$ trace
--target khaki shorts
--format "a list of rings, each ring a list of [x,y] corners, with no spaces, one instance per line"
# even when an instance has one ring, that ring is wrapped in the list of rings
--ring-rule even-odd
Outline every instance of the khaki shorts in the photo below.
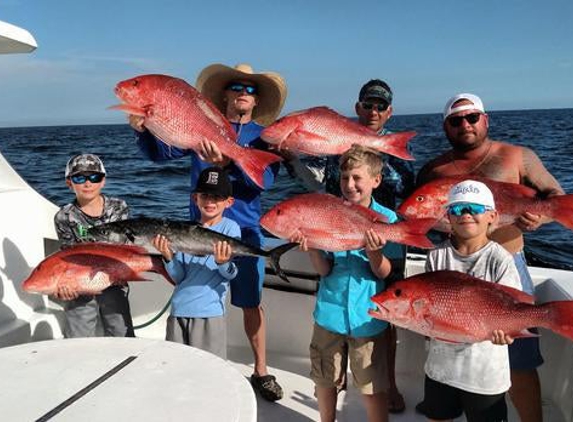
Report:
[[[384,331],[375,337],[368,337],[356,338],[331,332],[315,324],[310,348],[311,366],[310,376],[317,386],[327,388],[336,388],[341,391],[346,385],[347,368],[349,360],[354,385],[363,394],[374,394],[387,391],[389,387],[387,364],[387,337]]]

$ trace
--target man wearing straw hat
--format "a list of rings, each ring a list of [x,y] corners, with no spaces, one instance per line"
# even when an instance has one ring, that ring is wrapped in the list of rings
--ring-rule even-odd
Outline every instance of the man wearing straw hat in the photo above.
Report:
[[[214,63],[202,70],[197,78],[196,87],[205,97],[212,101],[228,119],[238,135],[237,142],[241,146],[267,150],[268,146],[258,137],[264,126],[274,122],[283,107],[287,92],[286,84],[281,76],[271,72],[255,73],[249,64],[242,64],[232,67]],[[129,121],[138,134],[138,146],[151,160],[158,161],[172,159],[187,155],[191,156],[191,192],[195,189],[199,175],[203,169],[215,165],[226,169],[232,182],[235,201],[233,206],[225,211],[225,216],[237,222],[241,229],[242,240],[250,244],[261,247],[264,239],[259,223],[261,212],[260,198],[262,190],[256,185],[227,157],[223,155],[215,143],[211,141],[203,141],[200,154],[167,146],[156,139],[145,127],[141,117],[130,116]],[[243,309],[245,331],[253,351],[255,363],[251,383],[263,398],[273,402],[282,398],[283,392],[275,377],[268,374],[266,362],[266,335],[264,313],[260,304],[264,274],[264,262],[262,258],[252,257],[240,257],[235,260],[239,270],[237,276],[231,283],[231,303]],[[264,189],[271,186],[279,168],[279,163],[267,167],[264,174]],[[192,201],[190,207],[191,220],[199,220],[199,213]]]

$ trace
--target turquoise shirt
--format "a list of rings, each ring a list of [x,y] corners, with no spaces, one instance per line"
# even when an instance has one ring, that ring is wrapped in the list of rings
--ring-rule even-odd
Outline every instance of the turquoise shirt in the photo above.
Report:
[[[336,333],[356,337],[370,337],[378,334],[385,330],[388,324],[384,321],[373,318],[368,314],[368,310],[374,308],[371,297],[385,289],[385,283],[373,274],[365,249],[328,253],[328,258],[333,260],[332,271],[326,276],[321,278],[317,295],[314,316],[316,323],[323,328]],[[369,208],[387,217],[391,224],[398,219],[394,212],[380,205],[373,198]]]

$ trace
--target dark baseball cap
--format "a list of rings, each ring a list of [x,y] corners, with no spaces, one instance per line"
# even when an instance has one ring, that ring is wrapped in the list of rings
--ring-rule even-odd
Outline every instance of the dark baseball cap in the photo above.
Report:
[[[393,95],[391,90],[387,83],[378,79],[374,79],[367,82],[361,89],[359,95],[359,102],[368,99],[379,99],[384,101],[388,104],[392,104]]]
[[[100,173],[104,175],[106,174],[106,171],[102,161],[97,155],[91,154],[80,154],[71,158],[68,162],[66,166],[65,173],[66,178],[82,173]]]
[[[216,195],[227,198],[232,196],[232,185],[226,171],[219,167],[208,167],[200,173],[195,191],[195,193],[203,193],[212,195]]]

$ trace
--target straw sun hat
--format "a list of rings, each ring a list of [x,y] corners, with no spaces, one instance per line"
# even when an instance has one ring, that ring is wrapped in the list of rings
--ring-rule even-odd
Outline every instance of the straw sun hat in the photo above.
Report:
[[[262,125],[266,126],[274,122],[280,113],[285,101],[287,93],[287,89],[285,81],[279,74],[272,72],[267,72],[255,73],[250,65],[246,64],[238,64],[234,68],[220,64],[213,64],[202,70],[197,79],[196,84],[196,89],[213,102],[220,111],[225,115],[225,89],[230,82],[237,81],[251,81],[256,84],[258,91],[258,100],[257,105],[253,110],[253,120]]]

